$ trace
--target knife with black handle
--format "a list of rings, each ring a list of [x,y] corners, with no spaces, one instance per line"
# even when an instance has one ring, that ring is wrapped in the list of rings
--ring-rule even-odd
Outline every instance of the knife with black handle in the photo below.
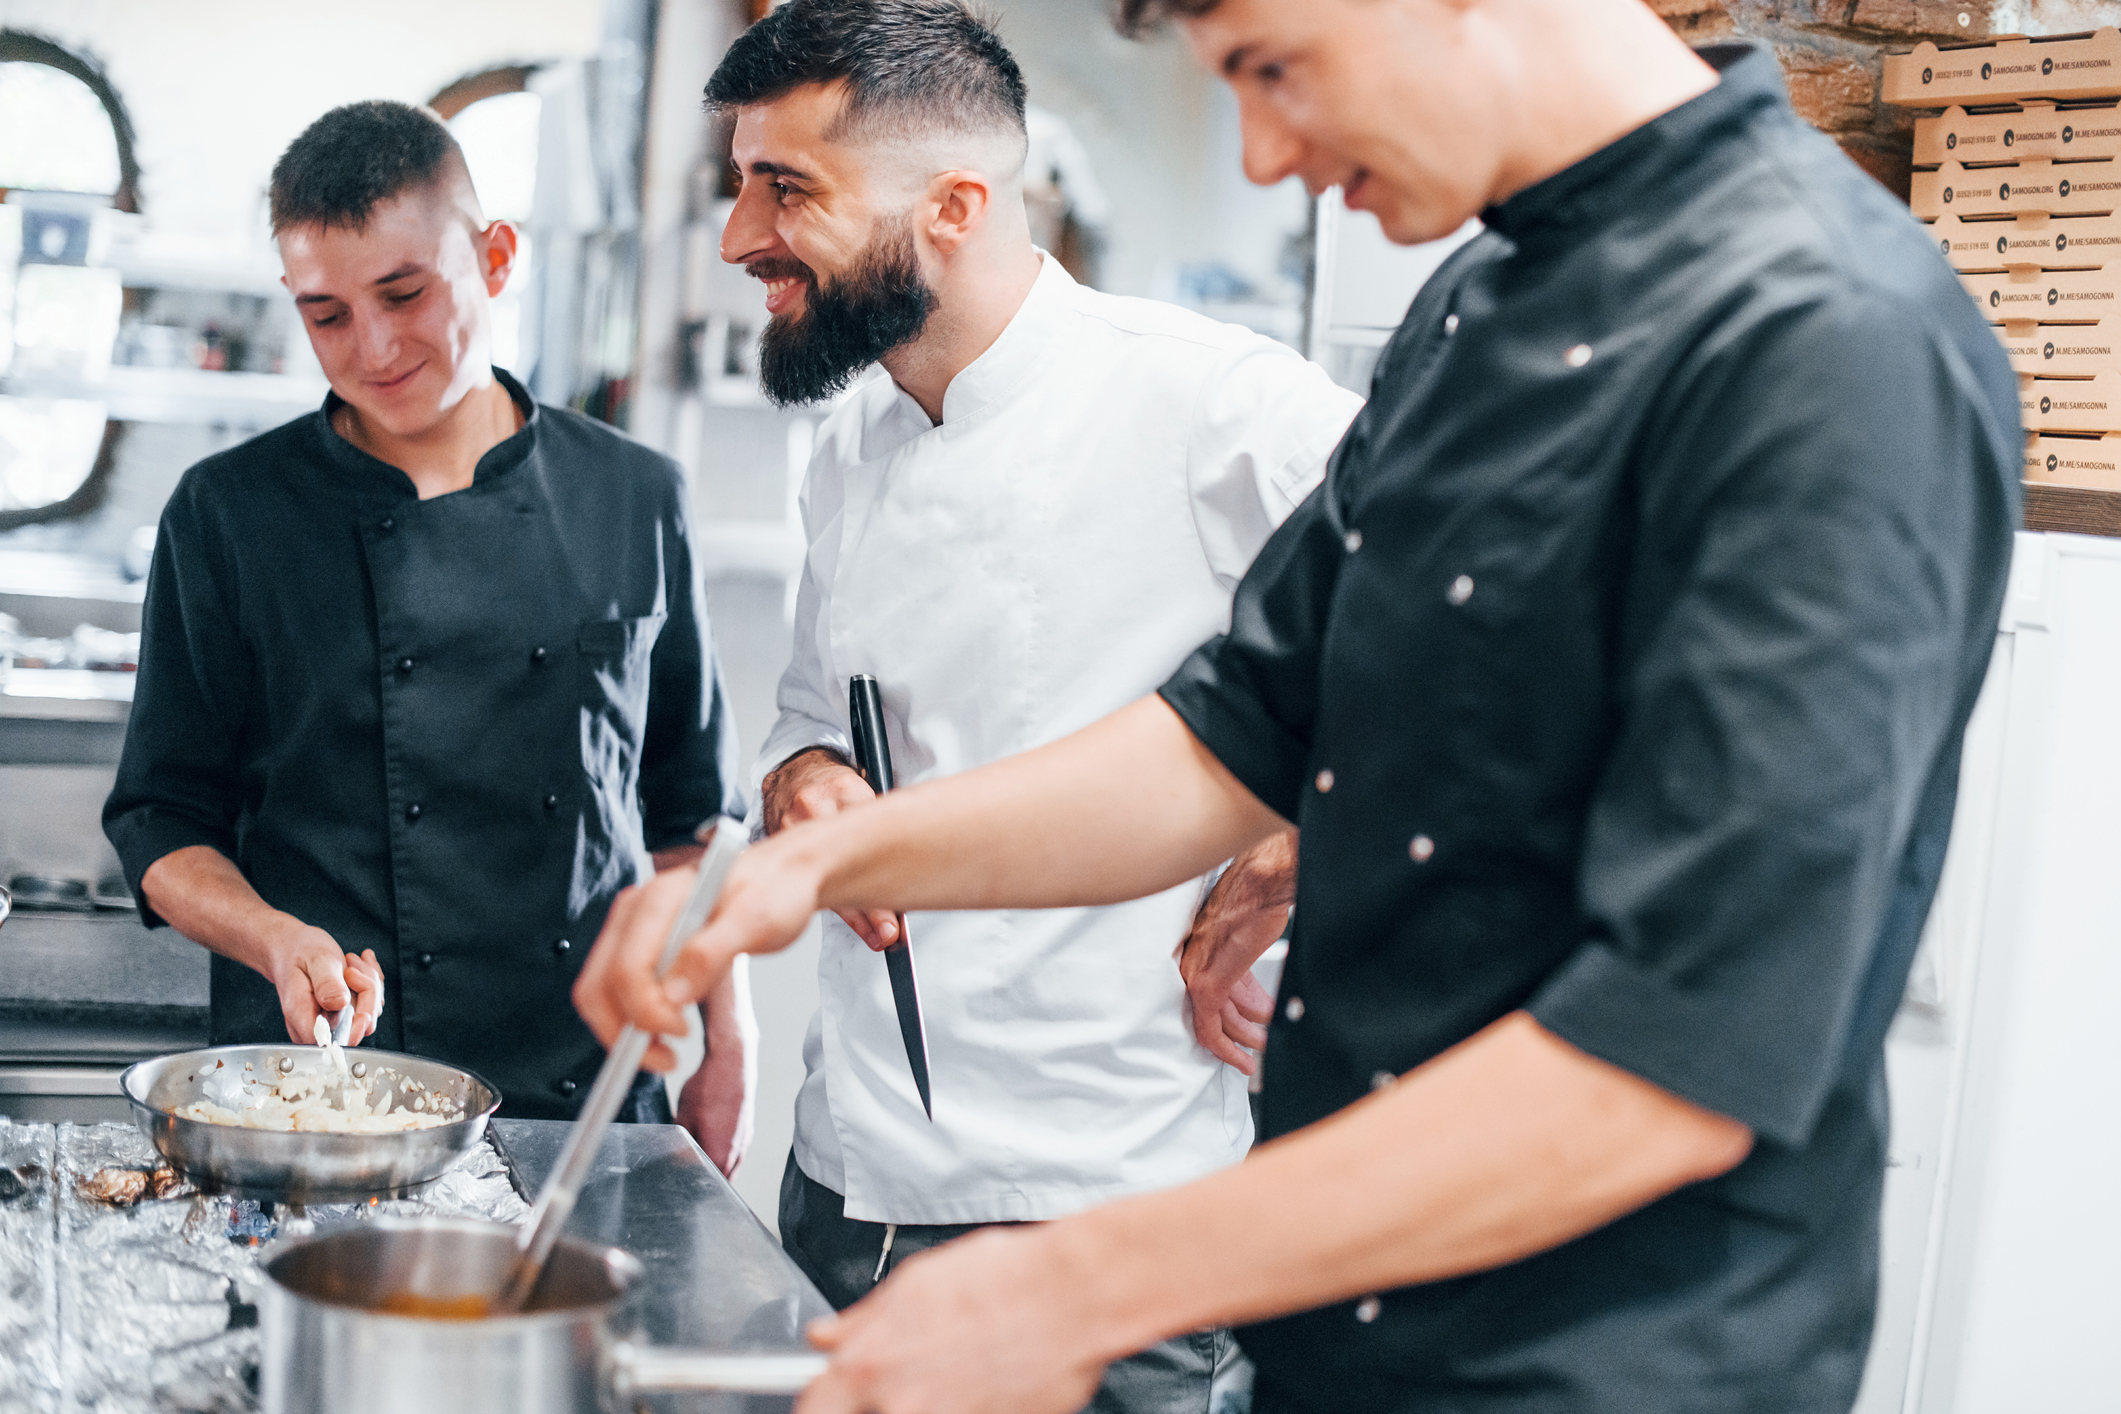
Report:
[[[904,915],[897,914],[898,940],[883,951],[898,1024],[917,1091],[929,1120],[933,1119],[931,1089],[924,1028]],[[895,785],[878,680],[869,675],[855,675],[850,679],[849,706],[852,745],[857,769],[880,796]]]

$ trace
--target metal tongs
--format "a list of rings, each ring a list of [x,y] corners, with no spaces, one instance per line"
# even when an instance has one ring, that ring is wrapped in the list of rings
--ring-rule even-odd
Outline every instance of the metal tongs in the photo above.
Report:
[[[516,1257],[492,1309],[496,1316],[520,1311],[533,1294],[546,1263],[572,1213],[605,1134],[630,1089],[651,1041],[650,1034],[630,1025],[621,1032],[609,1050],[555,1166],[539,1194],[529,1221],[519,1230]],[[667,936],[655,974],[659,979],[668,973],[683,942],[706,923],[732,865],[747,847],[744,824],[725,817],[718,820],[711,840],[699,862],[695,886]]]

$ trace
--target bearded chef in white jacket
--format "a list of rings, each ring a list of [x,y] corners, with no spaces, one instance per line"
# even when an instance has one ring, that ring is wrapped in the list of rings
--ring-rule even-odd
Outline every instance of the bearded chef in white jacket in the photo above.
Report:
[[[766,830],[873,799],[849,764],[848,679],[877,677],[900,785],[951,775],[1059,738],[1148,693],[1229,620],[1232,591],[1272,530],[1312,491],[1360,401],[1281,344],[1169,305],[1090,291],[1032,245],[1022,204],[1023,83],[1001,42],[952,0],[793,0],[740,37],[708,87],[709,100],[736,117],[734,157],[743,185],[721,251],[769,285],[762,375],[776,401],[802,403],[834,394],[874,361],[890,375],[866,382],[822,424],[801,501],[808,546],[776,725],[760,757]],[[890,916],[828,918],[781,1217],[784,1243],[837,1307],[859,1298],[903,1256],[976,1225],[1056,1218],[1121,1195],[1177,1184],[1241,1159],[1252,1133],[1239,1041],[1258,1041],[1269,1000],[1242,976],[1256,945],[1220,978],[1212,964],[1221,938],[1280,928],[1293,887],[1293,840],[1283,839],[1234,865],[1198,930],[1199,885],[1111,908],[909,916],[928,1040],[934,1114],[926,1117],[910,1071],[878,945],[897,937]],[[1211,1332],[1112,1368],[1100,1408],[1205,1408],[1206,1382],[1228,1358],[1228,1337]],[[1190,929],[1194,997],[1173,956]]]

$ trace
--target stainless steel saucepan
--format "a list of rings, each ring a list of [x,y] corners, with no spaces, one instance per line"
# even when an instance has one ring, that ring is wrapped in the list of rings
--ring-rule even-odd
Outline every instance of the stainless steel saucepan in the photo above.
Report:
[[[245,1197],[308,1204],[403,1196],[440,1177],[479,1142],[502,1097],[477,1074],[425,1058],[384,1051],[358,1050],[347,1055],[358,1078],[372,1078],[375,1094],[406,1100],[425,1093],[443,1097],[462,1118],[431,1128],[369,1135],[252,1129],[181,1117],[173,1111],[200,1099],[224,1103],[228,1085],[247,1076],[269,1082],[298,1068],[324,1065],[316,1047],[279,1044],[206,1048],[141,1062],[124,1071],[119,1081],[137,1122],[169,1164],[198,1187]]]
[[[451,1219],[383,1219],[279,1243],[263,1265],[267,1280],[260,1308],[262,1406],[266,1414],[582,1414],[631,1408],[636,1393],[684,1390],[795,1394],[824,1369],[825,1357],[804,1353],[714,1353],[641,1348],[624,1339],[619,1312],[626,1291],[643,1274],[639,1263],[622,1251],[562,1238],[552,1253],[530,1309],[478,1320],[398,1313],[486,1301],[500,1289],[517,1251],[512,1228]]]

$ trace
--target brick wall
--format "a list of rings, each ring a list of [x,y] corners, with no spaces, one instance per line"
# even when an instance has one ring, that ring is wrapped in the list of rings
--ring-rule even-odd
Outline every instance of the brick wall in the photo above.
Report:
[[[1647,0],[1678,34],[1697,44],[1735,35],[1758,38],[1773,44],[1780,57],[1793,102],[1803,117],[1834,137],[1853,159],[1904,199],[1908,192],[1913,113],[1878,101],[1882,53],[1905,50],[1923,38],[1941,42],[1984,38],[1995,33],[2051,34],[2121,24],[2121,0]]]

